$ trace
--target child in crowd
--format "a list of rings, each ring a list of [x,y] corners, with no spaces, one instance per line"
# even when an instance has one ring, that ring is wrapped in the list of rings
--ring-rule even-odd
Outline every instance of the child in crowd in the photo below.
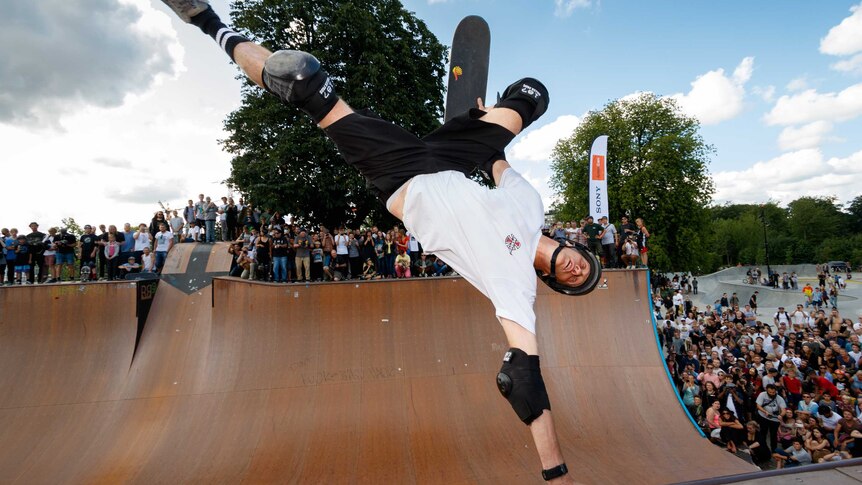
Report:
[[[395,272],[397,278],[411,278],[411,272],[410,267],[411,265],[409,256],[403,248],[398,249],[399,254],[395,257]]]

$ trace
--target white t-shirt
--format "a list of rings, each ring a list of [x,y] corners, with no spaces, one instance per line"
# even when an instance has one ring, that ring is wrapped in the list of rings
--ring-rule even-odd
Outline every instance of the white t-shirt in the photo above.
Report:
[[[173,239],[173,233],[168,231],[164,232],[159,231],[155,236],[156,245],[155,250],[157,252],[167,252],[170,244]]]
[[[228,206],[227,204],[222,204],[218,206],[219,215],[219,219],[222,223],[226,222],[226,218],[227,214],[226,215],[226,210]]]
[[[194,227],[189,227],[187,230],[187,235],[195,241],[199,241],[200,239],[201,232],[201,228],[197,226],[192,226]]]
[[[348,249],[347,245],[349,240],[348,236],[344,234],[339,234],[334,237],[334,241],[336,245],[336,251],[338,255],[348,255]]]
[[[141,255],[143,271],[148,272],[152,272],[154,269],[154,263],[153,252],[148,254],[143,254]]]
[[[134,251],[143,251],[144,248],[150,246],[150,236],[149,232],[145,231],[139,231],[138,235],[135,239],[135,244]]]
[[[536,295],[537,280],[533,263],[544,220],[544,207],[538,192],[516,171],[510,168],[502,174],[499,186],[495,190],[484,187],[470,180],[459,172],[449,171],[416,176],[411,181],[404,203],[404,224],[418,239],[426,252],[436,254],[492,301],[498,318],[507,318],[535,334],[535,315],[533,307]]]

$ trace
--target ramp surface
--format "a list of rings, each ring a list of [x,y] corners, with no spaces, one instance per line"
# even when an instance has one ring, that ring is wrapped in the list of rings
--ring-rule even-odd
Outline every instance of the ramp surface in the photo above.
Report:
[[[496,389],[494,380],[507,345],[490,303],[463,280],[451,278],[308,285],[274,285],[217,277],[212,284],[191,292],[160,284],[136,354],[134,318],[128,317],[123,283],[99,285],[68,300],[38,294],[42,286],[0,291],[3,313],[0,346],[26,358],[3,357],[3,394],[0,406],[0,483],[241,483],[541,483],[539,462],[528,432]],[[644,271],[607,272],[608,287],[577,299],[542,290],[536,301],[542,363],[564,452],[574,476],[584,483],[668,483],[753,471],[753,467],[708,443],[696,433],[677,401],[655,344]],[[105,291],[98,301],[89,301],[90,292]],[[178,251],[172,258],[190,257]]]

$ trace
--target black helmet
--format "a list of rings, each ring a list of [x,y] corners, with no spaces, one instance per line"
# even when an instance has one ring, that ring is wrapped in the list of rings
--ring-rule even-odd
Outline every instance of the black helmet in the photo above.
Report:
[[[550,266],[550,274],[544,275],[540,270],[536,270],[537,276],[549,287],[555,291],[564,294],[574,296],[583,295],[592,291],[597,285],[601,277],[601,265],[597,257],[585,246],[579,243],[567,244],[561,241],[560,246],[555,249],[551,257]],[[556,280],[555,269],[556,260],[558,255],[565,248],[570,248],[579,252],[590,264],[590,272],[585,282],[578,286],[574,287],[560,283]]]

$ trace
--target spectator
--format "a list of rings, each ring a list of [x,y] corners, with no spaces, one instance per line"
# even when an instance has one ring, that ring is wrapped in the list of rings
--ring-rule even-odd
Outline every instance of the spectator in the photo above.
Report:
[[[27,239],[24,235],[18,235],[14,244],[15,258],[15,283],[22,285],[26,283],[30,283],[28,279],[31,267],[32,255]]]
[[[361,249],[359,241],[352,232],[348,234],[348,252],[349,274],[349,278],[358,278],[362,271],[362,259],[360,253],[360,249]]]
[[[134,256],[135,246],[134,232],[130,224],[125,222],[123,230],[123,241],[121,247],[121,253],[120,257],[125,261],[127,260],[129,256]]]
[[[348,263],[348,258],[342,255],[333,255],[334,259],[334,263],[332,265],[332,281],[341,281],[347,278],[349,274]]]
[[[247,279],[252,280],[256,278],[256,265],[255,254],[253,250],[247,247],[242,249],[237,261],[238,265],[243,269],[240,275],[240,279]]]
[[[206,204],[204,208],[205,230],[206,244],[215,244],[216,238],[216,224],[218,208],[214,202],[208,197],[206,197]]]
[[[449,266],[439,257],[434,260],[432,268],[434,276],[445,276],[449,271]]]
[[[149,246],[145,246],[141,254],[141,262],[142,272],[154,273],[156,269],[155,264],[155,259],[153,255]]]
[[[639,250],[637,245],[635,236],[628,236],[625,241],[622,248],[622,260],[626,269],[635,269],[639,260]]]
[[[184,238],[184,242],[200,242],[201,238],[201,228],[198,226],[196,221],[192,221],[188,223],[188,227],[186,233],[186,237]]]
[[[136,273],[140,272],[141,265],[136,262],[135,256],[129,256],[126,260],[126,262],[118,267],[120,271],[120,278],[123,279],[130,273]]]
[[[227,204],[224,210],[225,216],[226,236],[224,240],[226,241],[230,241],[236,238],[237,234],[239,215],[239,208],[229,196]]]
[[[287,275],[287,259],[289,240],[284,237],[281,229],[277,228],[273,230],[272,248],[273,270],[273,278],[276,283],[284,283],[289,281]]]
[[[43,245],[45,249],[43,256],[43,261],[46,266],[48,279],[44,282],[49,283],[53,283],[57,281],[56,246],[56,241],[58,240],[57,229],[52,227],[48,229],[48,233],[43,240]],[[0,281],[2,281],[2,271],[0,271]]]
[[[221,230],[221,241],[227,241],[233,237],[229,237],[229,233],[227,223],[227,216],[228,198],[224,195],[221,199],[221,204],[217,204],[217,216]]]
[[[746,433],[743,442],[747,448],[746,452],[750,455],[754,464],[762,467],[769,462],[772,454],[768,446],[764,435],[758,423],[754,421],[748,421],[745,427]]]
[[[429,276],[432,272],[432,264],[428,259],[426,254],[423,251],[420,255],[418,260],[415,265],[416,270],[415,271],[417,277],[425,277]]]
[[[58,241],[56,242],[57,246],[56,261],[57,259],[57,280],[62,282],[62,272],[64,268],[70,279],[75,278],[74,273],[75,255],[74,251],[78,241],[74,235],[68,232],[68,228],[61,228]]]
[[[160,273],[167,259],[167,254],[173,246],[173,234],[167,230],[167,226],[166,223],[160,223],[159,228],[159,232],[156,233],[154,246],[155,256],[155,272]]]
[[[729,409],[724,409],[720,411],[719,424],[719,437],[726,445],[727,450],[732,453],[736,453],[739,445],[743,442],[744,427],[734,413]]]
[[[406,251],[402,250],[399,250],[399,253],[395,260],[395,272],[397,278],[411,278],[411,265],[410,258]]]
[[[206,206],[207,208],[208,203],[205,199],[204,194],[199,194],[198,201],[194,203],[193,208],[194,219],[197,226],[203,228],[205,224]]]
[[[107,269],[107,278],[110,282],[119,278],[119,269],[121,246],[117,239],[117,235],[116,231],[112,233],[110,231],[107,236],[107,241],[103,249],[103,253],[105,257]]]
[[[307,282],[311,280],[311,259],[310,254],[312,246],[312,242],[306,231],[303,228],[294,239],[293,247],[295,252],[295,264],[297,281],[302,281]]]
[[[820,461],[823,457],[832,453],[832,448],[822,429],[818,427],[816,427],[811,430],[811,434],[805,441],[805,447],[811,455],[813,463],[821,462]]]
[[[270,281],[270,277],[272,265],[272,241],[269,237],[267,232],[263,231],[259,236],[255,242],[255,254],[257,266],[256,271],[260,276],[263,281]]]
[[[600,235],[602,250],[602,255],[604,256],[606,268],[615,268],[617,264],[616,258],[617,248],[619,245],[619,236],[614,225],[610,223],[607,216],[602,216],[599,222],[603,229],[602,233]]]
[[[81,270],[81,279],[85,280],[84,274],[85,268],[89,270],[90,275],[88,280],[95,280],[96,274],[96,255],[99,249],[98,243],[99,239],[90,225],[85,225],[84,229],[84,233],[79,239],[81,254],[80,264]]]
[[[360,278],[364,280],[378,279],[379,277],[377,274],[374,262],[372,258],[367,258],[363,266],[362,274]]]
[[[322,248],[321,241],[317,240],[313,242],[313,247],[311,251],[311,275],[312,281],[322,281],[323,277],[324,257],[324,251]]]
[[[174,242],[175,244],[181,242],[183,227],[184,229],[184,223],[183,218],[179,217],[178,213],[175,209],[172,213],[172,216],[169,221],[169,229],[173,236]]]
[[[137,260],[143,263],[142,259],[143,252],[145,248],[151,248],[151,237],[144,223],[138,225],[138,230],[132,235],[135,242],[134,250],[134,254]]]
[[[597,255],[601,255],[601,235],[604,230],[600,224],[595,223],[592,216],[586,216],[586,223],[582,230],[587,237],[587,245],[592,252]]]
[[[196,209],[193,200],[189,199],[188,201],[188,205],[183,209],[182,214],[184,220],[186,225],[192,222],[196,222]]]
[[[778,449],[773,456],[775,460],[777,469],[793,467],[812,463],[812,457],[803,446],[801,439],[794,439],[791,446],[784,449]]]
[[[766,391],[762,392],[758,395],[756,400],[757,412],[757,420],[763,430],[767,440],[770,444],[771,449],[777,449],[778,445],[777,438],[780,417],[786,407],[786,403],[782,397],[778,395],[777,389],[775,385],[770,384],[766,387]]]
[[[650,234],[646,227],[642,218],[637,218],[635,221],[638,231],[637,232],[637,240],[641,257],[642,264],[646,267],[648,267],[648,241]]]
[[[165,224],[167,226],[168,222],[163,211],[157,211],[151,221],[148,227],[150,235],[154,237],[159,230],[161,224]]]
[[[44,240],[46,235],[38,230],[39,224],[35,222],[31,222],[29,226],[32,231],[26,237],[30,252],[31,263],[28,275],[30,284],[44,282],[47,277],[45,264],[43,257],[45,249]],[[37,274],[35,269],[37,265],[39,269]]]
[[[6,284],[10,285],[14,283],[15,267],[15,252],[14,248],[17,242],[17,228],[8,229],[3,227],[2,232],[2,244],[5,255],[6,263]],[[2,279],[2,275],[0,275],[0,279]]]

